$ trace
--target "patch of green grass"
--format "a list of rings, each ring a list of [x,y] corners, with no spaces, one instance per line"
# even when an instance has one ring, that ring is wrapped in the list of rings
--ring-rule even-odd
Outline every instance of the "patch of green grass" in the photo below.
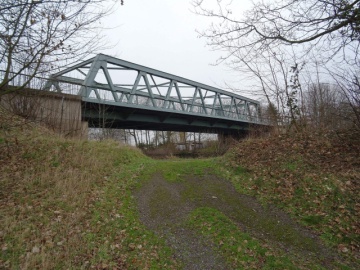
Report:
[[[303,223],[304,222],[308,225],[315,225],[319,224],[323,221],[324,217],[317,215],[307,215],[309,216],[304,216],[302,219]]]
[[[298,170],[299,166],[300,162],[286,162],[282,165],[282,169],[283,168],[292,172],[294,172],[297,168]]]
[[[183,182],[186,177],[191,176],[204,176],[210,174],[218,174],[220,170],[217,169],[218,163],[213,161],[217,159],[210,158],[212,159],[182,159],[160,160],[152,161],[144,170],[140,177],[144,179],[149,179],[153,174],[157,173],[161,174],[167,181],[172,182]]]
[[[306,263],[297,261],[296,264],[286,255],[281,252],[275,252],[266,245],[251,237],[248,233],[242,232],[238,226],[233,223],[230,219],[220,212],[214,209],[205,207],[203,208],[199,208],[192,212],[186,224],[188,226],[198,231],[213,241],[216,249],[220,251],[222,255],[226,258],[231,268],[238,269],[298,269],[298,265],[306,265]],[[320,265],[310,264],[311,269],[321,269]]]
[[[144,166],[150,166],[152,161],[145,159],[139,161],[133,162],[122,168],[122,170],[110,177],[101,199],[96,203],[92,213],[92,225],[91,227],[94,232],[87,240],[90,246],[94,243],[93,250],[98,250],[97,256],[93,258],[92,265],[100,264],[110,267],[117,267],[116,263],[120,258],[122,262],[134,269],[162,269],[166,268],[171,269],[176,268],[177,263],[172,259],[172,250],[166,246],[165,242],[147,229],[140,222],[136,203],[132,195],[131,190],[135,188],[138,182],[139,177],[142,173]]]
[[[319,247],[317,242],[301,233],[293,225],[278,219],[276,216],[272,216],[266,215],[266,210],[256,211],[253,207],[258,203],[252,202],[233,191],[231,184],[224,181],[219,181],[214,174],[220,175],[217,160],[205,160],[205,164],[200,164],[203,160],[183,160],[180,162],[176,160],[174,161],[168,161],[155,164],[151,163],[151,168],[158,173],[162,173],[170,183],[170,185],[175,185],[178,192],[179,198],[173,199],[166,187],[158,187],[154,194],[149,206],[151,215],[166,219],[177,207],[181,207],[190,201],[197,207],[211,207],[221,209],[225,214],[246,227],[256,231],[263,235],[267,236],[267,243],[282,243],[296,250],[303,250],[315,254]],[[146,176],[151,176],[148,169],[145,168],[143,178]],[[168,177],[180,174],[182,176],[179,180],[175,177]],[[201,165],[200,167],[194,171],[194,166]],[[208,168],[211,168],[211,174],[208,174]],[[240,176],[238,171],[237,176]]]
[[[241,161],[236,159],[236,155],[233,152],[222,159],[224,175],[232,182],[237,190],[242,193],[254,196],[265,205],[268,204],[273,204],[283,209],[301,224],[305,225],[318,232],[321,237],[328,246],[333,247],[341,251],[340,255],[345,263],[356,262],[358,261],[351,253],[352,246],[358,239],[351,228],[356,224],[356,220],[358,216],[356,212],[356,190],[351,188],[351,176],[347,179],[345,174],[337,175],[336,172],[330,172],[316,168],[300,158],[295,158],[287,157],[288,160],[283,159],[264,163],[258,163],[258,167],[253,167],[249,164],[245,165],[253,170],[253,173],[247,173],[247,169],[239,169],[239,165]]]
[[[299,196],[300,197],[304,195],[305,193],[304,189],[300,187],[297,187],[294,192],[295,197],[296,196]]]
[[[33,152],[25,152],[22,156],[23,159],[35,159],[37,157],[37,153]]]
[[[227,194],[230,192],[229,187],[224,188],[224,183],[207,177],[217,177],[213,175],[221,175],[221,171],[216,159],[196,160],[177,160],[163,161],[156,164],[152,164],[152,168],[158,173],[161,173],[168,182],[180,182],[182,187],[180,194],[181,202],[191,201],[200,206],[209,203],[211,204],[212,197],[216,198],[220,198],[223,203],[228,206],[228,214],[238,221],[249,227],[267,234],[269,239],[276,241],[283,242],[289,245],[314,252],[318,249],[317,245],[311,238],[300,235],[298,231],[292,225],[280,222],[274,217],[268,217],[258,213],[241,201],[240,197],[235,194]],[[169,193],[164,190],[159,189],[157,195],[153,200],[150,208],[155,212],[163,205],[171,204],[171,198]],[[267,184],[260,176],[252,181],[252,185],[256,185],[259,187]],[[242,169],[238,169],[237,174],[239,177],[241,172],[246,171]],[[188,177],[194,180],[187,180]]]
[[[250,172],[249,170],[245,168],[240,166],[236,166],[233,171],[233,174],[238,175],[242,175],[249,174]]]

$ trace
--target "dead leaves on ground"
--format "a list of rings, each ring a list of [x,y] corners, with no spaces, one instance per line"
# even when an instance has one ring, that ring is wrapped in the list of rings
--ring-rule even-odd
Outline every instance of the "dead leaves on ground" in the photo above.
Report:
[[[348,141],[344,138],[300,134],[302,135],[278,135],[263,139],[249,139],[238,144],[226,157],[227,165],[236,169],[240,166],[246,168],[245,175],[239,180],[243,185],[242,190],[281,206],[288,210],[301,221],[316,230],[329,242],[336,247],[340,253],[360,258],[360,204],[359,200],[360,170],[360,144],[353,141]]]

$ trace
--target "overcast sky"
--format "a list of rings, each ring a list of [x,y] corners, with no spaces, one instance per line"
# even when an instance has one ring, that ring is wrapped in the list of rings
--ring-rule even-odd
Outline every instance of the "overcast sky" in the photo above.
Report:
[[[224,66],[212,66],[221,54],[219,51],[211,51],[211,48],[206,46],[206,39],[198,37],[196,30],[204,29],[211,23],[211,19],[202,17],[193,13],[193,9],[189,0],[181,1],[151,0],[125,0],[125,4],[117,9],[112,15],[103,22],[106,27],[116,27],[105,32],[108,40],[117,45],[110,49],[103,52],[121,59],[169,73],[216,87],[225,88],[225,82],[231,84],[241,89],[245,89],[244,83],[239,83],[237,79],[237,74],[230,71],[228,67]],[[238,8],[237,12],[245,11],[246,5],[242,4],[247,1],[242,0]]]

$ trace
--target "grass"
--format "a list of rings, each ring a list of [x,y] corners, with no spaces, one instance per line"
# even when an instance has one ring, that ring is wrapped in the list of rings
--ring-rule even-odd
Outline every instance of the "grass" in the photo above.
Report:
[[[238,195],[234,194],[224,182],[213,180],[214,175],[221,175],[221,163],[215,159],[206,160],[169,160],[152,163],[150,168],[144,170],[142,179],[150,179],[154,172],[164,177],[177,191],[176,198],[171,197],[169,186],[157,188],[150,200],[150,218],[160,218],[170,224],[177,221],[171,220],[172,212],[188,207],[188,201],[196,208],[188,220],[183,225],[194,229],[206,236],[218,246],[218,250],[229,262],[235,269],[245,267],[243,268],[269,269],[273,268],[292,269],[322,269],[323,255],[318,254],[318,244],[312,239],[299,233],[292,225],[285,222],[280,222],[275,218],[265,214],[266,210],[254,211],[255,203],[246,204]],[[238,224],[251,228],[252,232],[257,231],[261,235],[266,235],[266,239],[242,232]],[[245,240],[255,247],[249,251],[251,255],[241,253],[242,248],[241,243]],[[291,252],[287,251],[287,256],[278,243],[290,247]],[[307,251],[307,261],[302,259],[299,250]],[[245,175],[249,172],[243,169],[238,169],[238,174]],[[215,209],[221,209],[222,213]],[[236,250],[240,244],[240,250]]]
[[[159,161],[154,168],[157,172],[161,172],[167,181],[172,182],[182,182],[186,177],[190,175],[195,176],[202,176],[208,174],[216,173],[216,168],[214,168],[214,159],[174,159],[176,160],[163,161]]]
[[[210,195],[223,199],[225,205],[233,207],[237,211],[231,211],[227,214],[240,221],[244,224],[250,227],[260,231],[264,230],[269,234],[268,238],[272,238],[277,241],[284,241],[288,242],[292,245],[304,246],[315,251],[316,247],[312,245],[312,241],[301,236],[295,231],[291,225],[283,224],[279,224],[277,220],[262,216],[258,214],[250,207],[244,204],[236,195],[229,192],[228,188],[223,186],[223,183],[203,180],[201,183],[194,181],[185,181],[186,177],[190,175],[193,177],[205,178],[208,173],[208,170],[202,171],[200,166],[193,166],[197,163],[202,165],[202,160],[195,161],[183,161],[182,163],[188,165],[183,167],[183,168],[187,167],[187,174],[182,174],[181,182],[184,182],[184,189],[182,193],[182,200],[185,201],[189,200],[195,202],[201,202]],[[215,160],[208,160],[210,166],[204,166],[203,168],[212,169],[212,174],[220,174],[218,164],[213,161]],[[165,179],[169,181],[173,181],[173,178],[167,178],[169,171],[174,172],[174,168],[168,167],[164,174]]]
[[[299,154],[278,157],[266,156],[265,161],[253,156],[253,152],[241,156],[243,147],[235,148],[222,159],[196,159],[184,160],[178,159],[155,161],[146,157],[138,150],[112,141],[96,142],[65,139],[57,136],[45,129],[0,111],[0,268],[11,269],[80,269],[84,268],[107,269],[178,269],[181,264],[173,259],[173,252],[162,239],[141,224],[133,193],[155,174],[162,174],[169,183],[183,185],[182,201],[194,201],[198,206],[184,224],[213,241],[217,249],[228,261],[233,268],[292,269],[303,268],[320,269],[319,263],[313,260],[296,262],[291,254],[287,254],[280,248],[270,244],[283,236],[287,228],[290,244],[298,242],[300,246],[307,245],[306,239],[298,239],[296,233],[289,228],[281,227],[265,219],[259,223],[254,222],[254,211],[242,207],[238,202],[225,194],[223,187],[216,184],[202,185],[187,180],[191,178],[207,179],[211,175],[229,178],[238,192],[255,196],[265,205],[271,203],[286,210],[300,223],[316,231],[327,244],[338,249],[339,253],[345,256],[342,260],[354,265],[358,262],[356,249],[360,241],[356,226],[358,219],[357,190],[353,183],[359,176],[352,170],[337,172],[333,170],[321,170]],[[212,207],[201,205],[202,198],[210,194],[216,197],[225,197],[224,201],[230,205],[238,205],[239,213],[230,217]],[[234,220],[242,220],[244,224],[258,230],[271,231],[268,242],[243,231]],[[160,190],[158,199],[171,203],[171,199],[166,192]],[[259,147],[266,154],[266,147],[253,143],[248,148]],[[155,208],[159,203],[154,201]]]
[[[164,242],[141,225],[138,216],[136,205],[131,193],[138,181],[137,177],[150,160],[136,149],[112,141],[92,142],[60,138],[48,131],[11,115],[10,119],[0,118],[0,127],[1,149],[0,154],[0,268],[19,269],[30,269],[99,268],[110,267],[142,269],[158,267],[172,269],[176,264],[172,259],[170,249],[165,246]]]
[[[166,247],[164,241],[160,239],[151,232],[146,229],[140,222],[138,217],[136,203],[133,198],[131,191],[136,185],[138,173],[141,172],[144,163],[134,163],[115,176],[116,181],[110,181],[103,192],[103,196],[94,206],[89,235],[91,236],[87,242],[92,246],[92,250],[88,255],[91,260],[91,265],[99,265],[109,267],[118,267],[119,260],[132,269],[140,269],[173,268],[177,264],[171,259],[172,251]],[[90,254],[98,254],[94,257]]]
[[[199,208],[193,211],[187,222],[187,226],[195,229],[212,240],[216,245],[217,250],[228,260],[228,263],[232,269],[299,269],[284,252],[275,252],[266,245],[255,239],[247,233],[241,231],[237,225],[232,222],[229,218],[222,213],[212,208]],[[311,265],[311,269],[320,269],[320,266]]]
[[[356,216],[355,212],[356,206],[356,199],[345,192],[338,185],[338,178],[334,175],[329,175],[320,177],[316,175],[309,176],[305,175],[298,175],[295,182],[287,181],[283,172],[278,176],[270,178],[262,175],[254,176],[250,174],[240,174],[234,171],[230,177],[235,186],[239,192],[256,196],[265,203],[274,203],[292,214],[299,222],[320,232],[325,240],[331,245],[335,246],[346,242],[350,243],[352,238],[353,243],[359,242],[358,236],[351,228],[352,224],[356,223]],[[288,167],[287,171],[292,171],[293,167]],[[339,235],[335,237],[328,238],[329,235]],[[305,168],[299,171],[306,171]]]
[[[330,246],[337,248],[341,256],[346,256],[347,260],[356,264],[359,259],[358,249],[360,244],[359,232],[356,228],[359,216],[357,200],[358,192],[356,181],[359,176],[355,166],[349,167],[349,161],[356,160],[351,151],[341,146],[338,151],[335,146],[330,144],[330,150],[322,148],[322,144],[308,150],[310,152],[299,151],[293,148],[294,141],[299,145],[299,141],[291,140],[283,138],[272,144],[265,140],[261,140],[245,142],[226,155],[222,161],[224,174],[229,178],[239,192],[255,196],[265,204],[274,204],[290,213],[298,222],[316,231],[325,242]],[[254,153],[254,147],[258,147],[263,149],[261,153]],[[320,153],[328,153],[333,152],[333,156],[327,157]],[[339,160],[340,154],[345,156]],[[314,159],[318,154],[319,158]],[[311,143],[316,145],[316,141]]]

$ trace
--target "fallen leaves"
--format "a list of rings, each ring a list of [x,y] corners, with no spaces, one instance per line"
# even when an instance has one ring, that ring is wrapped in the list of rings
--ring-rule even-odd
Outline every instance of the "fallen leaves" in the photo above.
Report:
[[[307,216],[307,225],[324,235],[329,242],[338,247],[339,252],[360,258],[360,243],[354,239],[359,239],[359,230],[360,210],[358,200],[360,192],[360,168],[359,164],[360,150],[360,144],[355,141],[348,142],[343,138],[324,136],[293,134],[292,136],[282,135],[259,139],[251,139],[241,142],[231,150],[225,158],[225,163],[236,171],[239,166],[245,168],[239,179],[233,178],[234,183],[241,183],[238,187],[245,193],[257,196],[263,200],[274,203],[286,209],[297,217],[302,217]],[[315,218],[316,216],[324,218]]]
[[[339,244],[338,246],[338,250],[344,253],[350,252],[349,251],[349,249],[343,244]]]
[[[130,243],[128,246],[130,251],[134,251],[136,247],[137,246],[133,243]]]
[[[31,251],[33,253],[39,253],[40,252],[40,248],[36,246],[34,246]]]

